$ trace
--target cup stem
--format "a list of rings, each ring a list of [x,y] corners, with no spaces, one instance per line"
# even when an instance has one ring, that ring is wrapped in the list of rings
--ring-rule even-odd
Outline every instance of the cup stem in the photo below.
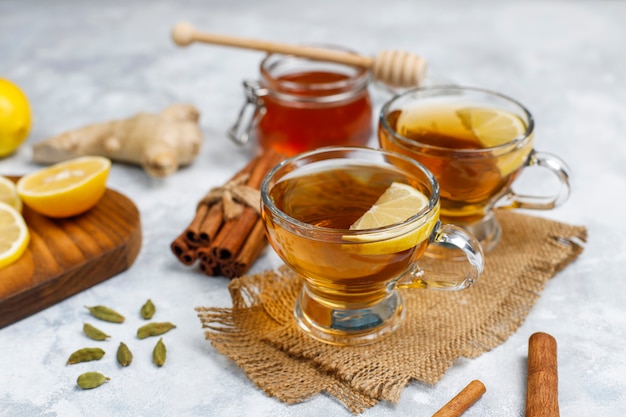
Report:
[[[376,303],[368,306],[358,305],[353,306],[345,304],[341,306],[327,304],[320,301],[318,297],[313,297],[305,282],[296,302],[294,309],[294,314],[300,328],[314,338],[323,342],[336,345],[347,345],[351,346],[371,344],[390,334],[397,329],[404,319],[404,309],[401,295],[396,291],[390,291],[387,297]]]

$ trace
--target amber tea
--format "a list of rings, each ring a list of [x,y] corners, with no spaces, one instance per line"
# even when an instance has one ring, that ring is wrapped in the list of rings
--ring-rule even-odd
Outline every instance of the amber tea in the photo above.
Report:
[[[355,237],[346,233],[355,222],[368,211],[394,182],[405,183],[406,177],[392,169],[382,169],[376,166],[356,166],[326,167],[321,170],[283,179],[272,188],[269,195],[276,207],[287,215],[307,225],[326,230],[327,239],[316,239],[314,235],[298,236],[272,222],[268,222],[268,231],[273,240],[281,242],[282,247],[278,249],[295,271],[306,274],[316,287],[323,288],[325,302],[342,305],[356,301],[364,304],[377,302],[388,295],[385,287],[380,283],[388,281],[390,277],[399,277],[423,253],[430,233],[426,230],[421,241],[411,243],[406,249],[391,252],[381,245],[380,253],[370,253],[358,247],[368,238],[364,235],[357,235],[361,240],[354,241]],[[434,224],[424,225],[432,230]],[[329,270],[335,271],[332,275],[327,274]],[[400,229],[399,234],[406,232]]]
[[[299,155],[286,161],[271,171],[262,186],[262,214],[269,242],[280,257],[305,280],[294,310],[298,323],[311,335],[326,342],[340,344],[368,343],[392,330],[400,323],[403,316],[402,301],[395,290],[400,279],[408,276],[407,283],[416,287],[437,286],[441,283],[421,278],[414,283],[410,276],[416,268],[416,263],[432,240],[447,239],[452,231],[440,230],[437,185],[431,174],[415,161],[396,154],[365,148],[326,148]],[[473,278],[464,277],[449,286],[463,289]],[[460,239],[468,243],[472,238],[464,234]],[[482,270],[482,258],[478,262]]]
[[[550,209],[566,201],[569,192],[568,171],[564,163],[554,156],[534,151],[534,123],[531,115],[520,103],[500,94],[476,88],[450,86],[412,89],[396,96],[384,105],[379,120],[378,137],[382,148],[398,152],[417,160],[429,169],[438,180],[440,187],[442,221],[461,225],[473,233],[488,251],[495,246],[500,238],[500,228],[493,213],[494,207],[509,208]],[[524,168],[530,166],[543,166],[557,176],[560,182],[559,190],[552,196],[521,195],[512,191],[512,185]]]
[[[441,216],[446,220],[469,223],[479,220],[484,217],[491,204],[508,189],[525,163],[532,150],[533,143],[530,139],[521,146],[504,150],[497,148],[523,135],[528,128],[523,119],[511,112],[495,108],[471,106],[464,104],[440,104],[442,105],[418,106],[390,112],[385,117],[390,128],[406,139],[400,142],[393,139],[389,131],[380,128],[379,137],[382,148],[400,152],[419,160],[436,176],[441,188],[440,194],[442,207]],[[464,150],[475,151],[468,154]]]

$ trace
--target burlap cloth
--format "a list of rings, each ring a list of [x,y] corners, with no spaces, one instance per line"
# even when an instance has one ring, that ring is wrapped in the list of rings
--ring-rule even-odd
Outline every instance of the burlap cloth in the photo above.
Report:
[[[321,343],[302,333],[296,325],[292,309],[302,282],[286,268],[234,279],[229,286],[233,308],[196,308],[207,338],[218,351],[235,361],[251,380],[267,394],[287,403],[298,403],[324,391],[342,401],[353,413],[360,413],[382,400],[396,402],[405,386],[413,379],[434,385],[458,357],[474,358],[502,343],[518,329],[537,300],[546,282],[579,255],[586,237],[586,228],[511,212],[499,212],[498,216],[503,232],[499,246],[486,256],[485,273],[471,289],[458,292],[445,292],[429,290],[401,290],[407,312],[404,324],[392,335],[372,345],[360,347],[339,347]],[[423,257],[419,265],[426,270],[441,264]]]

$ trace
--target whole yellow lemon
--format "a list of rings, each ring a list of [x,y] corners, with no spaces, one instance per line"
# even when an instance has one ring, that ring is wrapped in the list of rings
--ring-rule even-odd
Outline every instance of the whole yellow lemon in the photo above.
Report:
[[[22,144],[29,134],[31,126],[31,111],[27,98],[20,88],[8,80],[0,78],[0,158],[12,153]]]

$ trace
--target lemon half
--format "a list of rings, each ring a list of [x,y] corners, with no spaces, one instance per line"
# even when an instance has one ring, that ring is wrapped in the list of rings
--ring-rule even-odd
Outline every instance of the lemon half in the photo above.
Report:
[[[17,184],[17,191],[24,204],[43,215],[56,218],[62,218],[74,216],[82,213],[95,206],[106,191],[106,183],[112,162],[107,158],[95,156],[86,156],[59,163],[27,175],[21,178]]]

